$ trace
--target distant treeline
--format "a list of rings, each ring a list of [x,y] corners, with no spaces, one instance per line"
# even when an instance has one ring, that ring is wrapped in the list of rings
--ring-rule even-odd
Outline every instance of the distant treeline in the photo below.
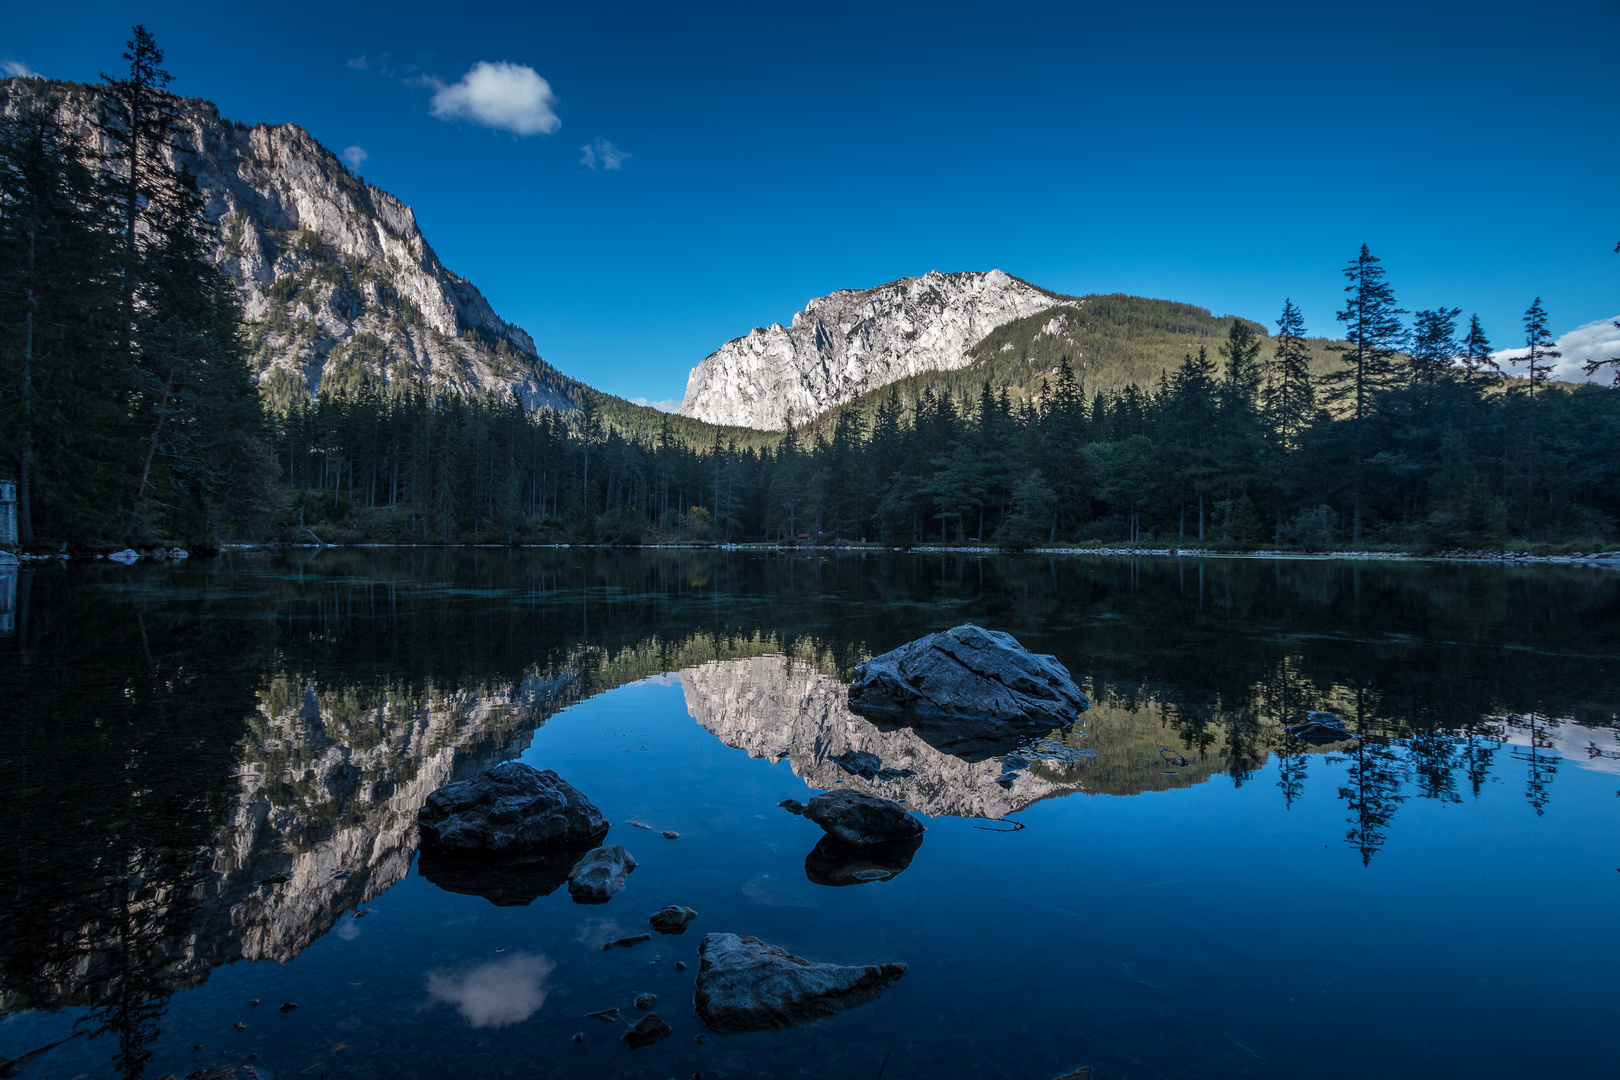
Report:
[[[651,542],[862,541],[896,544],[979,542],[1024,547],[1079,541],[1322,547],[1372,542],[1411,547],[1489,546],[1511,541],[1608,542],[1619,499],[1620,392],[1550,383],[1547,333],[1538,302],[1527,316],[1536,377],[1504,379],[1476,318],[1459,337],[1456,310],[1419,311],[1410,336],[1398,323],[1378,261],[1364,249],[1351,263],[1344,363],[1326,376],[1311,375],[1298,310],[1287,304],[1275,335],[1264,340],[1236,319],[1214,358],[1200,348],[1150,387],[1084,396],[1067,360],[1030,404],[986,383],[975,401],[927,391],[912,409],[891,389],[869,426],[854,407],[808,439],[789,431],[774,446],[694,445],[665,429],[628,435],[603,423],[594,403],[572,416],[524,413],[515,402],[364,393],[297,406],[276,424],[282,475],[307,528],[330,530],[322,540]]]
[[[412,386],[328,388],[316,401],[282,393],[272,414],[252,384],[233,282],[211,262],[196,181],[167,164],[177,118],[157,45],[137,26],[125,77],[106,78],[95,146],[64,130],[43,104],[13,110],[0,127],[0,455],[17,470],[24,544],[216,543],[226,539],[437,542],[773,542],[988,543],[1020,547],[1087,541],[1321,548],[1350,544],[1452,547],[1528,542],[1609,544],[1619,509],[1620,390],[1551,383],[1552,343],[1539,298],[1524,315],[1525,378],[1505,378],[1477,316],[1461,327],[1458,308],[1419,311],[1405,323],[1379,262],[1365,247],[1348,263],[1337,361],[1325,363],[1291,302],[1270,336],[1241,318],[1218,327],[1200,310],[1113,296],[1062,309],[1063,334],[1046,334],[1046,314],[1002,329],[977,350],[986,380],[968,397],[946,382],[907,382],[783,435],[722,429],[588,394],[580,412],[526,411],[512,398],[437,395]],[[1124,338],[1149,335],[1143,355],[1155,363],[1177,333],[1209,339],[1156,378],[1086,395],[1080,378],[1135,362]]]

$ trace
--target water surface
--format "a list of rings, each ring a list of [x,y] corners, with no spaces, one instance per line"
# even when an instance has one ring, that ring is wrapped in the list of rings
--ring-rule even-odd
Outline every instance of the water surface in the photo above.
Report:
[[[272,1076],[1052,1077],[1085,1063],[1100,1077],[1606,1075],[1620,901],[1619,576],[1588,568],[1258,560],[387,550],[238,556],[190,563],[45,567],[0,580],[0,794],[10,841],[0,848],[0,1057],[74,1038],[23,1065],[22,1076],[181,1076],[218,1063]],[[559,772],[601,808],[641,865],[606,906],[525,892],[520,881],[449,876],[417,859],[414,812],[438,785],[513,757]],[[1070,666],[1095,705],[1073,728],[1009,734],[945,725],[877,724],[848,712],[842,693],[855,663],[913,638],[966,621],[1005,630]],[[879,1001],[788,1031],[705,1038],[690,1008],[698,940],[719,930],[755,935],[813,960],[910,965]],[[776,807],[838,785],[905,800],[929,825],[920,848],[868,882],[826,851],[819,828]],[[675,1034],[637,1052],[585,1013],[630,1003],[652,992]],[[689,934],[603,952],[670,902],[700,911]],[[1364,737],[1321,748],[1286,737],[1308,709],[1331,709]],[[902,774],[873,780],[835,762],[856,750]]]

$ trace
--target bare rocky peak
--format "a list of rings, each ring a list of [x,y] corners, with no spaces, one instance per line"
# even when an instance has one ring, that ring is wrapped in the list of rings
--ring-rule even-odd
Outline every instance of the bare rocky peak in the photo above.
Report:
[[[787,329],[777,323],[726,343],[691,371],[680,413],[713,423],[780,431],[786,422],[801,423],[869,391],[910,375],[961,368],[969,362],[969,350],[998,326],[1074,300],[1041,290],[999,270],[945,274],[937,271],[864,290],[844,290],[811,301]]]
[[[200,99],[180,101],[182,130],[171,158],[196,175],[215,244],[215,260],[237,279],[250,335],[256,376],[276,396],[405,381],[448,392],[515,392],[527,406],[574,407],[583,388],[542,361],[529,334],[501,319],[474,285],[446,268],[423,237],[410,206],[353,174],[334,154],[295,124],[249,126],[221,118],[215,105]],[[13,78],[0,83],[0,107],[9,115],[30,95],[50,100],[66,128],[96,146],[97,90],[90,86]]]

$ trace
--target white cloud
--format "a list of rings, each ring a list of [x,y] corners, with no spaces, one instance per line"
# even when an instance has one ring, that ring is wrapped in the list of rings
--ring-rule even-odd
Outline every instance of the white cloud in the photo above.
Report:
[[[339,156],[354,172],[358,173],[364,164],[369,158],[368,152],[358,145],[350,145],[342,150]]]
[[[40,73],[21,61],[9,59],[0,60],[0,72],[6,77],[40,77]]]
[[[443,120],[459,119],[522,136],[554,133],[562,124],[552,109],[557,100],[547,81],[527,66],[503,62],[493,63],[477,62],[456,84],[446,85],[436,79],[427,81],[436,88],[431,104],[432,115]]]
[[[681,399],[652,400],[642,397],[630,399],[632,404],[655,409],[668,413],[674,413],[678,412],[682,403]]]
[[[1620,356],[1620,328],[1616,328],[1613,319],[1602,319],[1579,326],[1558,338],[1555,347],[1563,356],[1555,363],[1551,378],[1573,382],[1597,381],[1607,384],[1614,378],[1615,370],[1613,366],[1602,369],[1594,376],[1587,376],[1582,368],[1588,360],[1602,360]],[[1519,374],[1529,374],[1522,366],[1516,372],[1511,362],[1524,356],[1527,351],[1524,347],[1495,352],[1492,357],[1507,371]]]
[[[369,62],[366,54],[347,60],[347,66],[353,69],[363,71],[369,70]]]
[[[623,161],[631,155],[614,146],[609,140],[598,138],[591,143],[581,146],[582,155],[580,163],[594,170],[599,165],[606,170],[619,171]]]
[[[434,971],[427,974],[427,990],[434,1001],[452,1005],[473,1028],[500,1027],[522,1022],[539,1010],[546,999],[545,981],[556,965],[544,956],[514,954],[507,957],[455,973]]]

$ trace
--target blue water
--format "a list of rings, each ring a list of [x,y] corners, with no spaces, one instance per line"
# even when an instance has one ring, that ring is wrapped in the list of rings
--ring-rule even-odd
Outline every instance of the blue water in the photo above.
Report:
[[[1279,755],[1263,750],[1245,764],[1155,718],[1141,746],[1106,746],[1062,775],[1074,785],[998,817],[933,816],[914,860],[891,879],[838,889],[811,882],[804,863],[821,830],[776,804],[813,795],[803,757],[752,756],[701,725],[691,670],[753,678],[772,641],[739,647],[749,631],[822,619],[770,580],[732,587],[748,627],[720,627],[729,605],[693,596],[643,595],[639,607],[664,614],[600,647],[674,653],[672,621],[703,640],[712,659],[582,694],[484,753],[557,770],[602,810],[640,865],[606,906],[576,905],[563,890],[511,908],[440,889],[411,868],[395,882],[378,870],[376,896],[315,902],[310,917],[325,928],[291,954],[204,967],[201,978],[149,979],[163,1012],[141,1025],[108,1005],[116,980],[54,976],[51,1002],[22,969],[33,954],[17,940],[7,947],[0,1053],[7,1057],[94,1028],[26,1065],[24,1076],[184,1075],[214,1063],[251,1067],[256,1077],[351,1076],[1055,1077],[1083,1063],[1101,1077],[1609,1076],[1620,869],[1615,731],[1587,704],[1539,724],[1503,714],[1477,795],[1454,754],[1436,786],[1426,727],[1379,737],[1382,818],[1372,843],[1355,794],[1369,751],[1349,746],[1304,755],[1305,780],[1284,788]],[[365,616],[366,648],[312,644],[309,630],[376,582],[335,585],[342,602],[253,589],[258,571],[169,570],[177,596],[150,582],[170,621],[261,620],[281,626],[273,648],[245,661],[260,680],[289,671],[346,687],[355,698],[405,692],[410,665],[439,691],[489,692],[492,673],[470,658],[459,677],[407,619]],[[787,1031],[708,1037],[690,1008],[699,939],[710,930],[751,934],[813,960],[910,965],[878,1001]],[[534,657],[583,638],[585,630],[546,631],[592,587],[502,592],[542,610],[488,624],[470,607],[455,632],[484,653],[528,625]],[[368,806],[410,794],[348,791],[333,812],[259,846],[295,868],[367,821]],[[1100,704],[1069,736],[1083,747],[1106,701],[1116,717],[1161,717],[1176,688],[1107,683],[1077,655],[1062,655]],[[256,918],[245,896],[304,886],[223,889],[174,924],[190,928],[143,955],[151,967],[198,950],[195,934],[232,911],[238,934]],[[653,992],[674,1034],[651,1048],[629,1051],[617,1026],[583,1016]],[[604,942],[646,930],[646,916],[669,903],[700,912],[689,933],[604,952]],[[1577,704],[1604,690],[1614,655],[1589,641],[1555,673],[1586,669],[1587,686],[1563,688]],[[75,611],[76,583],[60,578],[24,626]],[[309,761],[342,743],[341,706],[325,704]],[[17,789],[21,717],[8,709],[8,783]],[[1183,771],[1158,759],[1151,741],[1221,768]],[[57,670],[19,683],[37,700],[64,693]],[[1251,605],[1241,630],[1268,656],[1279,628],[1255,624]],[[205,634],[171,647],[203,664],[213,647]],[[221,803],[211,836],[247,835]],[[241,760],[263,761],[263,733],[247,733]],[[308,792],[270,797],[271,807],[322,803]],[[260,596],[258,616],[224,596],[227,589]],[[50,824],[34,790],[26,831]],[[827,651],[864,649],[824,633],[814,639]],[[78,671],[115,689],[127,672]],[[227,883],[248,872],[215,860],[212,873]],[[823,601],[860,591],[846,580],[818,593]],[[1127,618],[1165,620],[1151,598]],[[804,633],[775,643],[805,660]],[[339,862],[387,861],[363,845]],[[1202,723],[1233,723],[1205,700]],[[626,594],[603,587],[601,617]],[[261,684],[259,715],[280,715]],[[837,681],[837,660],[823,662],[818,677]],[[118,831],[105,818],[73,829]],[[1436,695],[1458,687],[1437,675]],[[1372,663],[1364,687],[1381,689]]]

